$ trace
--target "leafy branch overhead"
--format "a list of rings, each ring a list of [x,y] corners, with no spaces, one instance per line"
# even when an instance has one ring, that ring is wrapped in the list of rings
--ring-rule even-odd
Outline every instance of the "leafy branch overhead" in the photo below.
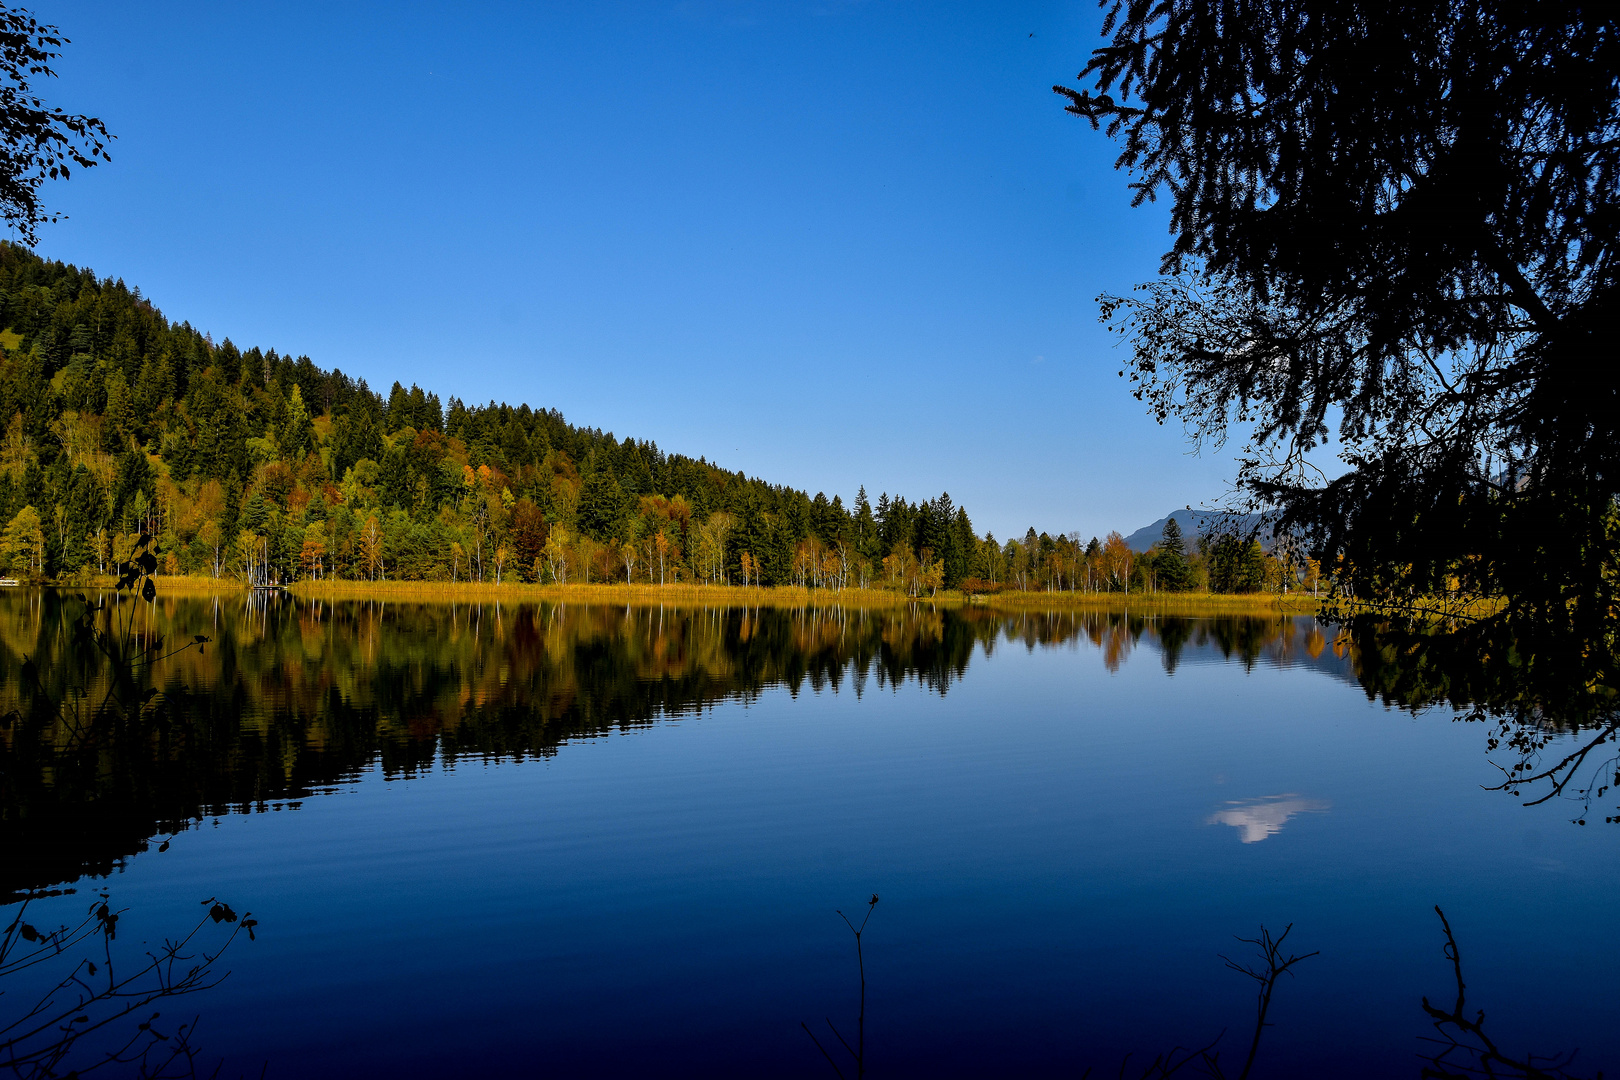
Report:
[[[1526,0],[1492,4],[1418,3],[1159,0],[1106,6],[1105,39],[1079,74],[1084,88],[1056,87],[1068,110],[1117,141],[1137,201],[1167,196],[1174,238],[1156,281],[1100,298],[1102,316],[1130,345],[1137,392],[1160,421],[1179,418],[1199,445],[1242,439],[1240,488],[1253,503],[1280,508],[1279,535],[1298,538],[1348,599],[1403,603],[1443,595],[1504,600],[1493,617],[1523,644],[1536,637],[1547,685],[1615,685],[1620,601],[1620,366],[1613,359],[1620,309],[1620,16],[1594,5]],[[1337,464],[1319,449],[1337,442]]]
[[[51,65],[68,41],[55,26],[40,23],[27,9],[0,6],[0,215],[28,246],[38,243],[37,226],[61,218],[43,208],[38,191],[47,179],[68,179],[74,169],[86,169],[110,160],[107,147],[113,138],[101,120],[50,106],[36,93],[35,81],[57,76]]]

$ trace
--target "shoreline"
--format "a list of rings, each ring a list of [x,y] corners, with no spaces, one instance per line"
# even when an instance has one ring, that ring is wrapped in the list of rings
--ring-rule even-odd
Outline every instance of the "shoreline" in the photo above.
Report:
[[[873,609],[921,606],[994,611],[1073,610],[1124,611],[1176,615],[1245,615],[1314,614],[1320,607],[1319,599],[1294,594],[1128,593],[1017,591],[969,595],[953,590],[913,597],[895,590],[867,588],[815,589],[798,586],[743,586],[700,584],[560,584],[399,581],[303,580],[283,590],[303,600],[388,600],[429,603],[493,601],[645,606],[828,608],[835,607]],[[155,578],[159,594],[207,595],[246,594],[247,584],[235,579],[176,576]],[[44,585],[65,593],[77,589],[110,590],[117,580],[109,577],[78,585]]]

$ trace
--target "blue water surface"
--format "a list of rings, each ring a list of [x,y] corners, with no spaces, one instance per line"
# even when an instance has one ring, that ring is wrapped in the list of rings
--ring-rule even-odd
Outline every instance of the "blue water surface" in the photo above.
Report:
[[[1612,987],[1620,946],[1620,836],[1613,827],[1575,827],[1567,803],[1528,809],[1496,791],[1481,728],[1435,709],[1415,716],[1374,702],[1333,664],[1238,663],[1211,649],[1189,649],[1171,675],[1146,639],[1115,665],[1081,637],[1055,646],[982,646],[943,695],[918,683],[772,687],[630,730],[565,741],[551,757],[525,760],[444,759],[408,779],[373,766],[325,795],[210,818],[130,860],[105,883],[128,912],[124,935],[159,937],[195,916],[199,899],[220,895],[260,919],[256,940],[233,945],[225,984],[178,1007],[200,1015],[199,1041],[234,1074],[281,1076],[832,1076],[801,1021],[831,1048],[827,1017],[853,1041],[859,988],[853,938],[836,911],[858,920],[879,894],[864,938],[869,1076],[1114,1076],[1122,1059],[1211,1043],[1240,1063],[1253,1027],[1255,986],[1221,958],[1245,959],[1262,924],[1309,958],[1279,987],[1255,1076],[1416,1076],[1428,1026],[1419,997],[1449,1002],[1455,990],[1434,905],[1443,905],[1464,949],[1470,1001],[1489,1011],[1494,1039],[1511,1050],[1579,1050],[1585,1068],[1620,1069],[1620,998]]]

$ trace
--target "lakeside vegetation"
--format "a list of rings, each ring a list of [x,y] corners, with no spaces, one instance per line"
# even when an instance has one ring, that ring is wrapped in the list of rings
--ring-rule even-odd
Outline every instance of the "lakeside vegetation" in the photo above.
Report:
[[[641,606],[750,607],[798,608],[813,607],[880,608],[921,604],[933,607],[979,606],[1007,610],[1052,610],[1072,608],[1118,611],[1164,612],[1178,614],[1315,613],[1321,602],[1305,593],[1134,592],[1006,590],[986,594],[943,589],[932,595],[914,597],[902,590],[874,587],[831,590],[795,586],[746,586],[688,582],[676,584],[615,583],[571,584],[521,582],[363,581],[331,579],[302,580],[289,587],[290,593],[306,599],[477,603],[489,601],[568,603]],[[238,579],[198,576],[159,578],[163,591],[193,594],[235,594],[248,587]],[[115,579],[97,577],[85,583],[89,588],[112,588]]]
[[[184,323],[172,324],[135,287],[0,244],[0,570],[28,580],[87,584],[126,558],[143,532],[157,538],[163,576],[282,583],[319,581],[766,586],[845,590],[879,587],[916,597],[957,589],[969,592],[1280,591],[1314,587],[1314,565],[1284,565],[1247,538],[1228,537],[1189,551],[1173,537],[1147,554],[1134,552],[1116,532],[1103,540],[1035,531],[1004,541],[975,531],[968,513],[946,493],[920,501],[859,490],[852,505],[751,477],[641,441],[568,424],[556,410],[501,404],[473,405],[396,383],[385,397],[340,370],[211,337]]]

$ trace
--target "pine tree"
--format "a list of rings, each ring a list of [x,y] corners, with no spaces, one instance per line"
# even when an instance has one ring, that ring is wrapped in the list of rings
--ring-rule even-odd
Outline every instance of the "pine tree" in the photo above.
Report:
[[[604,542],[620,535],[626,509],[627,497],[619,482],[605,469],[596,469],[585,477],[581,490],[577,518],[578,526],[593,539]]]
[[[1159,552],[1155,561],[1154,569],[1160,588],[1166,591],[1183,591],[1191,586],[1191,570],[1186,560],[1184,539],[1180,526],[1173,516],[1167,520],[1162,532]]]
[[[882,557],[878,542],[879,534],[878,525],[863,484],[857,493],[857,505],[853,524],[854,534],[854,542],[857,556],[875,564]]]
[[[284,425],[277,438],[288,459],[294,463],[301,462],[314,447],[314,433],[313,424],[303,398],[301,388],[295,383],[292,387],[287,403]]]
[[[978,558],[978,546],[971,522],[964,508],[958,506],[952,526],[952,543],[949,556],[946,561],[946,587],[955,588],[963,579],[973,576],[985,576],[976,565]]]

